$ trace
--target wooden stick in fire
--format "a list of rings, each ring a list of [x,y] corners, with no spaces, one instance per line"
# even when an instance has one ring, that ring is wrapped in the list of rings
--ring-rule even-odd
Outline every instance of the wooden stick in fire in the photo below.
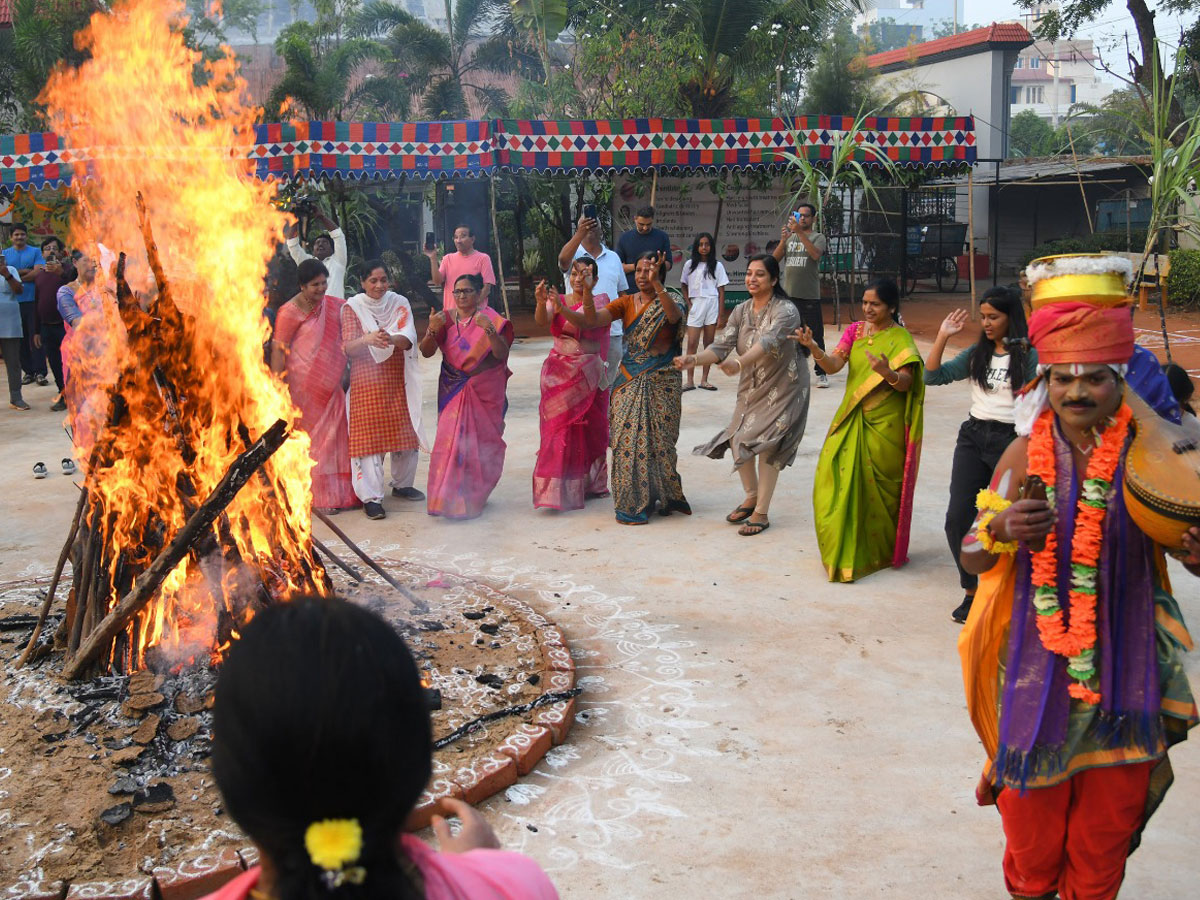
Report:
[[[57,587],[67,560],[70,554],[87,503],[88,493],[87,489],[80,489],[80,496],[68,536],[61,552],[34,630],[26,647],[16,663],[17,668],[24,667],[39,639],[53,602]]]
[[[322,542],[313,535],[311,539],[316,549],[345,572],[357,582],[363,582],[363,575],[335,554]]]
[[[132,588],[88,635],[64,668],[64,678],[72,680],[82,675],[136,613],[147,604],[163,581],[187,554],[194,542],[202,536],[250,478],[284,442],[288,435],[287,422],[279,419],[250,448],[235,459],[220,482],[149,567],[135,580]]]
[[[429,607],[414,594],[403,586],[392,576],[358,546],[333,522],[331,518],[314,506],[313,512],[345,545],[361,559],[386,582],[409,601],[418,612],[425,613],[429,611]]]

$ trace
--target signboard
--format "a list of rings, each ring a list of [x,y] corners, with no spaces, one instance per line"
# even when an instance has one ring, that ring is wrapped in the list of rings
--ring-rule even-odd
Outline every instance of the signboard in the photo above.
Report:
[[[789,194],[784,188],[727,190],[724,202],[709,188],[709,177],[659,177],[655,193],[655,226],[666,232],[671,239],[674,265],[667,279],[667,286],[679,287],[682,264],[690,255],[692,243],[698,234],[707,232],[715,235],[718,254],[729,278],[726,294],[745,295],[744,278],[749,257],[766,251],[767,242],[779,239]],[[619,174],[614,180],[613,211],[614,232],[616,236],[634,227],[633,219],[638,209],[650,203],[649,178],[635,179]],[[642,186],[643,194],[637,195],[636,186]]]

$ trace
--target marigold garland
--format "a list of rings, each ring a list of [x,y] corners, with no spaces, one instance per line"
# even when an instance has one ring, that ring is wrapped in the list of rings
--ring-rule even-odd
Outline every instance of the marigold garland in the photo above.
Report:
[[[1018,546],[1016,541],[1001,542],[996,540],[990,530],[990,524],[998,513],[1011,506],[1011,501],[989,488],[984,488],[977,493],[976,507],[980,512],[976,526],[976,538],[987,553],[997,554],[1017,552]]]
[[[1095,675],[1097,565],[1101,550],[1108,495],[1118,465],[1132,415],[1129,406],[1122,404],[1113,423],[1104,432],[1088,463],[1076,510],[1074,535],[1071,550],[1071,583],[1068,595],[1070,625],[1065,625],[1057,580],[1058,552],[1056,531],[1052,529],[1047,535],[1044,548],[1032,554],[1032,578],[1039,635],[1044,648],[1068,659],[1068,675],[1076,681],[1068,688],[1070,696],[1092,705],[1098,704],[1102,696],[1087,685]],[[1028,448],[1028,473],[1041,477],[1047,486],[1048,501],[1054,506],[1056,475],[1053,428],[1054,412],[1047,408],[1035,422]]]

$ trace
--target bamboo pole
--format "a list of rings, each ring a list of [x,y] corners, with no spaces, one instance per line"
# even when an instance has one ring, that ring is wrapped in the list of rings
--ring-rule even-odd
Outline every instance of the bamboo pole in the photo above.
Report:
[[[650,200],[650,206],[654,207],[655,203],[658,175],[658,171],[656,167],[652,174],[652,182]]]
[[[973,168],[968,168],[968,255],[969,284],[971,304],[971,317],[973,321],[978,320],[979,314],[979,307],[977,299],[976,284],[974,227],[973,196]]]
[[[1079,161],[1076,152],[1072,133],[1070,127],[1066,128],[1070,146],[1073,164],[1075,166],[1077,179],[1083,202],[1083,206],[1089,227],[1089,233],[1094,233],[1094,224],[1092,219],[1085,189],[1082,177],[1082,173],[1079,167]]]
[[[29,659],[40,636],[53,602],[62,573],[73,546],[82,519],[87,505],[88,491],[82,488],[67,539],[63,547],[33,632],[23,653],[15,664],[16,668],[23,667]]]
[[[504,268],[500,243],[500,237],[497,222],[495,191],[495,176],[489,178],[489,192],[492,233],[494,237],[494,250],[497,262],[499,286],[504,307],[505,318],[511,320],[504,273]]]

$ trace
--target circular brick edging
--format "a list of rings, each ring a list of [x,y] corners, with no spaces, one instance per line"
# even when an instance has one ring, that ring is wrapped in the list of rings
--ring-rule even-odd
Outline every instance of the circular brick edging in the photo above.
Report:
[[[427,827],[443,799],[453,797],[474,805],[515,784],[520,776],[528,775],[551,747],[564,742],[575,716],[576,698],[542,706],[532,712],[532,723],[522,723],[492,752],[468,765],[454,768],[434,757],[431,780],[404,826],[409,832]],[[0,894],[0,900],[198,900],[258,863],[258,853],[253,846],[205,853],[170,866],[155,867],[151,875],[120,880],[77,883],[19,881]],[[575,665],[560,627],[525,603],[473,579],[445,572],[437,575],[468,586],[479,595],[481,605],[498,603],[533,627],[544,664],[545,693],[568,691],[575,686]],[[404,563],[406,573],[433,571],[419,565]],[[400,562],[381,558],[383,566],[400,567]]]

